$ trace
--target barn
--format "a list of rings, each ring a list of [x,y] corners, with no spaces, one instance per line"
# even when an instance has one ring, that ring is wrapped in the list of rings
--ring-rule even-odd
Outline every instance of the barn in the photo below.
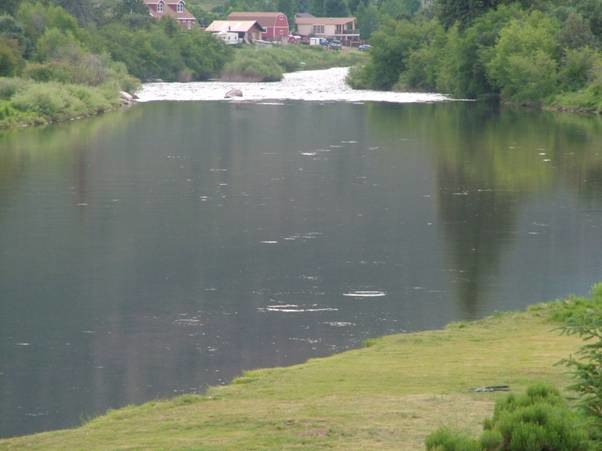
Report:
[[[287,40],[290,30],[287,16],[280,12],[233,12],[228,16],[228,20],[242,20],[247,21],[249,20],[256,21],[266,30],[262,35],[262,39],[268,41],[280,41]]]

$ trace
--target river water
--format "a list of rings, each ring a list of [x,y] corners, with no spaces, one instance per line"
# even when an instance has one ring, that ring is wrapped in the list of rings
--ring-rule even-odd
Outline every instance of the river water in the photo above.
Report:
[[[348,102],[289,100],[269,94],[256,101],[148,102],[123,112],[69,124],[0,134],[0,437],[75,425],[85,418],[122,405],[189,392],[201,392],[209,385],[226,383],[245,369],[289,364],[359,346],[364,339],[388,333],[441,327],[449,321],[475,318],[572,293],[585,294],[602,275],[602,120],[593,117],[495,109],[480,103],[386,103],[350,98]],[[142,99],[158,98],[174,86],[151,86]]]

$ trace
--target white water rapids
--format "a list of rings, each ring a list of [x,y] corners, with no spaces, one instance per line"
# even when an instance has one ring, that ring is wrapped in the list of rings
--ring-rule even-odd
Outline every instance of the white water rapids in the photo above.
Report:
[[[174,101],[199,101],[204,100],[249,101],[255,102],[292,100],[364,102],[368,101],[401,103],[437,102],[451,100],[444,95],[431,93],[411,93],[359,90],[354,90],[346,84],[345,79],[349,68],[333,68],[325,70],[304,71],[285,74],[283,80],[279,82],[259,82],[255,83],[241,82],[214,82],[168,83],[146,83],[138,94],[140,102],[161,101],[169,100]],[[235,99],[224,99],[225,93],[234,88],[242,90],[243,96]]]

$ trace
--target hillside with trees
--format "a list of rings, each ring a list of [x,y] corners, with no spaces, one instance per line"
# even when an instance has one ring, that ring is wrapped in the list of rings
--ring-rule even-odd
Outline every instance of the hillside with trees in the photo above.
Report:
[[[204,80],[219,74],[232,52],[225,44],[199,29],[189,31],[182,29],[171,17],[156,21],[148,15],[148,10],[141,0],[52,0],[46,1],[24,0],[8,0],[0,4],[0,78],[0,106],[0,127],[45,123],[92,115],[118,107],[120,91],[134,91],[142,80],[160,79],[172,81]]]

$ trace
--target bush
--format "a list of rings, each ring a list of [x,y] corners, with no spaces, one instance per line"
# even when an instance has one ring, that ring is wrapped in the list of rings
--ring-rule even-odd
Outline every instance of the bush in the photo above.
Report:
[[[586,343],[581,346],[575,357],[571,356],[563,361],[572,371],[575,379],[575,383],[570,388],[579,394],[579,405],[587,415],[591,416],[597,424],[598,432],[602,435],[602,284],[596,284],[592,290],[592,298],[589,302],[582,300],[573,303],[570,310],[570,315],[565,316],[565,324],[564,333],[568,335],[576,335],[584,339]]]
[[[18,43],[17,41],[0,36],[0,76],[13,76],[19,74],[24,62],[22,58]]]
[[[92,115],[105,111],[117,106],[118,102],[113,88],[101,89],[78,85],[66,85],[53,82],[49,83],[29,84],[28,89],[18,91],[11,99],[12,106],[19,112],[33,115],[43,122],[51,122]]]
[[[23,88],[25,88],[28,84],[25,80],[18,78],[0,78],[0,99],[8,100],[17,92]]]
[[[231,62],[226,65],[223,72],[222,78],[229,80],[260,81],[277,81],[282,79],[283,73],[282,68],[273,61],[265,58],[255,58],[250,55],[243,55],[237,57]]]
[[[427,451],[480,451],[483,449],[478,442],[465,434],[445,428],[441,428],[428,436],[425,443]]]
[[[584,419],[571,410],[555,388],[544,384],[530,386],[525,395],[517,395],[511,394],[496,402],[493,418],[486,420],[484,424],[484,430],[478,442],[463,434],[445,429],[441,429],[428,436],[426,442],[427,449],[445,451],[476,449],[490,451],[496,450],[509,451],[585,451],[591,449],[591,444]]]

